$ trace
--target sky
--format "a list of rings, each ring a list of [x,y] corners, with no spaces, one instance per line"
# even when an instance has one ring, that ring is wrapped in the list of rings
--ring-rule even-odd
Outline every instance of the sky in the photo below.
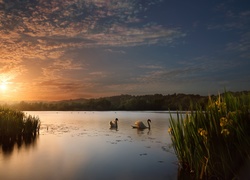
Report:
[[[225,89],[229,91],[237,91],[250,90],[250,0],[244,0],[95,0],[0,0],[0,101],[16,101],[29,100],[50,101],[83,98],[95,98],[113,96],[124,94],[135,95],[164,94],[162,95],[177,93],[207,95],[223,93]]]

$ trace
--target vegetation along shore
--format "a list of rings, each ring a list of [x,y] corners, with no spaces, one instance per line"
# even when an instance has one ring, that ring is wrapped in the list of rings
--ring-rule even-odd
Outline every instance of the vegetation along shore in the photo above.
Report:
[[[185,114],[177,114],[177,120],[171,116],[169,132],[171,136],[174,149],[179,161],[181,171],[189,172],[192,179],[244,179],[247,172],[242,169],[249,166],[250,160],[250,94],[243,94],[237,97],[230,93],[227,92],[222,95],[219,95],[215,100],[210,98],[205,109],[198,104],[191,105],[190,111]]]
[[[137,95],[139,96],[131,95],[121,95],[117,96],[105,97],[93,99],[78,99],[46,102],[42,101],[24,101],[13,103],[9,103],[3,102],[2,104],[3,106],[22,111],[113,111],[126,110],[130,111],[143,110],[156,110],[160,111],[165,110],[165,111],[172,110],[189,110],[190,106],[190,103],[197,103],[204,109],[209,100],[209,98],[216,99],[217,95],[205,96],[194,94],[179,94],[173,93],[175,94],[161,95],[163,94],[145,95]],[[231,92],[236,97],[242,94],[249,94],[249,91],[244,91],[242,92]]]

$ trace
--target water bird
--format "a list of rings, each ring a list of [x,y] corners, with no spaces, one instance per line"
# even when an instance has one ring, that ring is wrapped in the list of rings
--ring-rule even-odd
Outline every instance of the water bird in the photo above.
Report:
[[[117,129],[118,127],[118,119],[117,117],[114,121],[110,121],[110,129]]]
[[[149,129],[152,127],[150,126],[151,120],[149,119],[147,120],[148,126],[148,127],[141,121],[136,121],[134,125],[132,125],[132,128],[143,129]]]

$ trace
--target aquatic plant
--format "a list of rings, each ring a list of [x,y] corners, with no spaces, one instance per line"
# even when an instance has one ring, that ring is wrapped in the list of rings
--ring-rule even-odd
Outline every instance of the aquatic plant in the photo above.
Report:
[[[13,110],[8,108],[0,107],[0,137],[3,138],[9,137],[16,138],[19,136],[28,135],[33,135],[37,133],[39,133],[40,124],[40,120],[39,117],[32,117],[34,116],[24,114],[24,112]]]
[[[250,162],[250,94],[242,94],[237,97],[226,91],[223,95],[218,95],[216,99],[209,98],[209,102],[203,110],[199,104],[194,104],[190,105],[190,111],[185,114],[177,113],[177,117],[175,119],[171,114],[169,132],[171,136],[173,147],[178,158],[181,170],[186,172],[189,171],[192,176],[197,179],[216,177],[216,179],[227,179],[238,178],[240,169],[248,162]]]

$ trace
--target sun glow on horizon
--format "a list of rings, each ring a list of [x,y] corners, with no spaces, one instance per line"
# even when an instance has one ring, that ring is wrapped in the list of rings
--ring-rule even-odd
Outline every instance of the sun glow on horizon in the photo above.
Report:
[[[1,91],[6,91],[7,89],[7,82],[2,81],[0,85],[0,87]]]

